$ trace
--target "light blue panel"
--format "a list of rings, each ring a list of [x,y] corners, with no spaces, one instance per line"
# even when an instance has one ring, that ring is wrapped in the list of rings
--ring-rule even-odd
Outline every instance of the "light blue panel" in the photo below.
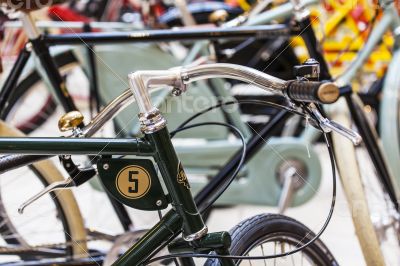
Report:
[[[125,45],[99,46],[96,47],[98,75],[101,98],[104,103],[108,102],[118,96],[128,87],[127,80],[128,73],[138,70],[162,70],[181,65],[179,61],[153,44],[123,44]],[[216,103],[216,101],[206,83],[199,83],[189,86],[190,90],[180,97],[168,97],[166,91],[160,91],[152,95],[153,103],[160,108],[161,111],[165,112],[169,128],[173,129],[186,119],[196,112]],[[124,135],[131,134],[136,134],[140,131],[137,118],[138,110],[136,106],[132,105],[118,115],[116,119],[117,125]],[[185,132],[179,135],[181,137],[209,138],[213,139],[226,138],[228,130],[221,128],[211,131],[206,127],[199,127],[198,129]],[[224,117],[221,111],[214,111],[196,120],[196,122],[209,121],[224,121]]]

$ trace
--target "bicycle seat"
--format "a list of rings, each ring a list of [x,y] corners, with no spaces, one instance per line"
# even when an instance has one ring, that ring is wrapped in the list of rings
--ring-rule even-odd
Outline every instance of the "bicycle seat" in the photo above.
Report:
[[[29,12],[40,9],[44,7],[46,7],[54,5],[63,3],[69,0],[0,0],[0,5],[8,7],[6,8],[12,9],[18,11]]]

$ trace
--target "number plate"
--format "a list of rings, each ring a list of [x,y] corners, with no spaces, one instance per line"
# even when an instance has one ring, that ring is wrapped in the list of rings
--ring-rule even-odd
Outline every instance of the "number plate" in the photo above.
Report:
[[[137,209],[146,210],[158,210],[166,208],[169,202],[163,191],[160,181],[156,172],[152,161],[147,159],[106,159],[102,158],[97,164],[100,179],[105,189],[116,199],[123,204]]]

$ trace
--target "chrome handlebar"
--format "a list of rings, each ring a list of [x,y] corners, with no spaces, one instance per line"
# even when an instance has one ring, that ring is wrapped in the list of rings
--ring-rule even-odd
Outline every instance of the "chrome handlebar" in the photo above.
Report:
[[[238,80],[255,85],[265,90],[271,90],[280,94],[284,95],[291,81],[285,81],[259,71],[244,66],[229,64],[208,64],[206,65],[173,68],[165,71],[139,71],[129,74],[129,78],[130,90],[127,90],[113,101],[106,107],[86,126],[82,130],[82,136],[86,137],[90,137],[108,121],[114,117],[122,110],[136,99],[136,101],[142,114],[151,113],[155,108],[152,104],[150,98],[150,91],[157,89],[162,89],[166,87],[173,88],[176,95],[186,91],[187,85],[193,82],[205,79],[216,78],[226,78]],[[330,123],[328,128],[352,140],[355,145],[360,144],[361,138],[356,132],[349,129],[345,130],[341,126],[336,123]],[[327,120],[313,107],[313,113],[321,126],[328,131]],[[331,83],[328,84],[335,86]]]
[[[140,112],[145,114],[154,109],[151,103],[148,91],[149,89],[162,86],[172,87],[181,92],[186,92],[186,85],[196,81],[213,78],[225,78],[238,80],[255,85],[266,90],[270,90],[282,93],[286,86],[287,82],[251,68],[233,64],[227,64],[217,63],[215,64],[210,64],[186,67],[179,67],[164,71],[136,71],[128,76],[131,90],[132,90],[139,107]]]
[[[270,89],[276,91],[282,91],[285,87],[286,81],[280,79],[275,77],[251,68],[239,65],[231,64],[218,63],[214,64],[210,64],[195,66],[188,68],[181,68],[181,76],[184,84],[188,84],[195,81],[213,78],[223,78],[239,80],[259,87],[263,89]]]
[[[282,80],[256,70],[247,67],[230,64],[208,64],[206,65],[194,66],[173,68],[165,71],[139,71],[132,73],[128,76],[131,88],[125,91],[118,97],[111,102],[87,125],[81,130],[81,135],[85,137],[91,137],[108,121],[114,117],[127,106],[136,100],[139,106],[140,112],[145,113],[150,112],[154,107],[151,102],[149,92],[167,87],[172,87],[179,91],[180,93],[186,91],[186,85],[199,80],[213,78],[227,78],[239,80],[250,83],[265,89],[269,88],[282,93],[285,86],[286,82]]]

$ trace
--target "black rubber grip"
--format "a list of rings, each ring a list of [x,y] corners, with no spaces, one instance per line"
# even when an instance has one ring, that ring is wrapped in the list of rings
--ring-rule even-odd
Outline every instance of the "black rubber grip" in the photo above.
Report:
[[[287,96],[291,99],[295,101],[304,102],[313,102],[318,103],[329,104],[335,102],[339,97],[339,88],[334,84],[330,82],[318,82],[304,81],[300,81],[294,80],[296,81],[288,81],[285,92]]]

